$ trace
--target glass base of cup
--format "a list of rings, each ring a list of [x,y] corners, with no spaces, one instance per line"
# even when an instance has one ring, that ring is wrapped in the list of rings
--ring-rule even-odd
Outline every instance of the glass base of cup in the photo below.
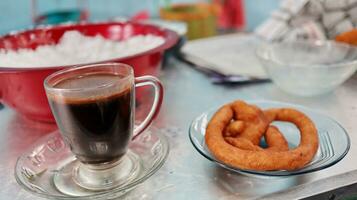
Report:
[[[56,188],[62,193],[73,196],[82,196],[89,195],[117,187],[121,187],[126,185],[136,178],[140,174],[142,166],[141,159],[137,155],[130,151],[128,151],[121,159],[115,162],[111,163],[98,164],[94,165],[88,164],[84,164],[77,160],[73,160],[60,167],[57,173],[54,174],[53,178],[53,182]]]

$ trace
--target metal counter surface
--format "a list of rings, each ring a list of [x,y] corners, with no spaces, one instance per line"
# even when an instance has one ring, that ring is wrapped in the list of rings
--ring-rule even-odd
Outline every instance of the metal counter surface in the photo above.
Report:
[[[357,79],[356,75],[333,92],[322,96],[307,98],[296,97],[282,92],[271,83],[264,83],[240,85],[215,85],[204,75],[178,61],[172,60],[162,72],[161,79],[165,86],[165,100],[160,114],[154,125],[162,129],[170,140],[170,153],[168,159],[162,168],[148,180],[120,199],[178,199],[212,200],[251,199],[263,197],[265,199],[294,199],[313,195],[331,189],[357,182]],[[191,122],[196,116],[210,108],[218,106],[236,99],[253,100],[275,100],[303,105],[328,115],[340,122],[348,132],[351,139],[351,149],[345,158],[337,164],[327,169],[309,174],[290,177],[275,178],[259,177],[251,177],[231,172],[218,166],[201,156],[192,146],[188,137],[188,129]],[[14,167],[18,156],[35,141],[45,134],[55,129],[55,125],[37,123],[24,119],[5,106],[0,112],[0,181],[2,185],[0,191],[0,199],[17,199],[21,200],[40,199],[20,188],[14,177]]]

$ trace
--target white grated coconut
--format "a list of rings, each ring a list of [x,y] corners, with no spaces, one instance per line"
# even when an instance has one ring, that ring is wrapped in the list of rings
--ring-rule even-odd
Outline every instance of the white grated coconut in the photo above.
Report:
[[[77,31],[68,31],[63,35],[58,44],[54,45],[47,45],[39,46],[36,50],[26,49],[20,49],[16,51],[12,51],[0,50],[0,67],[43,67],[52,66],[71,65],[95,62],[111,59],[125,57],[152,49],[164,43],[164,38],[159,36],[151,35],[139,35],[133,36],[123,41],[115,41],[106,39],[99,35],[92,37],[83,35]]]

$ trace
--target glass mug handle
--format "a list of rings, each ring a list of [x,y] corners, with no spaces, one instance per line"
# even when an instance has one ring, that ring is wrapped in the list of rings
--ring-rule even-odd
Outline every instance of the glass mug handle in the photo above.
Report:
[[[163,87],[161,83],[156,77],[150,76],[143,76],[139,77],[135,77],[135,87],[139,87],[149,85],[153,87],[155,91],[154,90],[155,95],[152,107],[146,118],[143,120],[141,124],[137,126],[134,130],[134,133],[132,139],[133,141],[138,136],[148,127],[159,112],[162,103],[163,97]]]

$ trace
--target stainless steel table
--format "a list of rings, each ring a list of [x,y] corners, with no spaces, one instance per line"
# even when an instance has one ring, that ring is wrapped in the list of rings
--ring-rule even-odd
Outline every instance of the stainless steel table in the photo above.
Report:
[[[213,85],[207,77],[182,63],[172,60],[162,72],[161,79],[165,85],[165,100],[159,118],[154,125],[161,128],[166,134],[170,141],[171,150],[168,159],[165,164],[156,174],[133,191],[122,197],[124,199],[183,199],[208,200],[253,199],[257,198],[272,199],[291,199],[304,197],[352,183],[357,181],[357,103],[357,76],[355,76],[332,93],[322,96],[310,98],[299,98],[284,93],[279,90],[271,83],[264,83],[245,85]],[[192,119],[208,109],[236,99],[265,99],[289,102],[304,105],[331,116],[340,122],[347,130],[351,138],[352,146],[349,153],[341,162],[325,170],[304,175],[282,178],[271,178],[249,177],[228,171],[212,163],[201,156],[192,146],[188,137],[188,128]],[[9,109],[5,108],[0,111],[0,181],[1,185],[0,194],[0,199],[36,199],[38,198],[21,189],[16,183],[13,170],[17,157],[36,140],[45,134],[55,129],[54,125],[35,123],[22,118]]]

